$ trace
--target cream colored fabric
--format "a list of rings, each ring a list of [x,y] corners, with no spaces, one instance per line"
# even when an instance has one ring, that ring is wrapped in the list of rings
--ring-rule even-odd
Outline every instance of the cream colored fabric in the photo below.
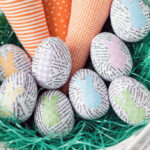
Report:
[[[136,134],[132,136],[126,140],[120,143],[115,146],[108,148],[106,149],[109,150],[150,150],[150,124],[148,125],[142,130]]]

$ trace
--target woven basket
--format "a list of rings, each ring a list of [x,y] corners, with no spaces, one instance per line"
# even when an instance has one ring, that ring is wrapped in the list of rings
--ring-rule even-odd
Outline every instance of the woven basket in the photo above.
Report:
[[[138,132],[134,135],[122,142],[114,146],[108,148],[107,150],[137,150],[135,149],[140,150],[149,150],[150,146],[150,124],[148,125],[142,130]]]

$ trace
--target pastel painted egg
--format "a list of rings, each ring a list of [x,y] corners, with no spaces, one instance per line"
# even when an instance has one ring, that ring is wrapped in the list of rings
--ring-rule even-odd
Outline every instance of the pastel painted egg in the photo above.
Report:
[[[74,109],[75,109],[76,113],[83,118],[86,119],[90,120],[99,118],[106,114],[109,108],[110,104],[108,98],[108,93],[107,88],[103,80],[93,71],[89,69],[81,69],[75,73],[70,82],[69,91],[69,96]]]
[[[70,74],[71,68],[71,58],[70,53],[67,47],[63,41],[57,38],[52,37],[44,39],[37,49],[34,56],[32,66],[32,72],[34,77],[39,85],[45,88],[50,89],[56,89],[64,85],[66,82]]]
[[[23,122],[27,120],[32,114],[35,107],[38,93],[37,90],[37,86],[35,81],[31,75],[27,73],[23,72],[17,72],[8,77],[3,83],[0,89],[0,105],[1,103],[0,112],[0,116],[5,117],[12,118],[16,117],[19,121]]]
[[[62,92],[55,90],[48,90],[42,94],[39,98],[38,102],[34,116],[35,123],[38,129],[39,129],[39,133],[42,135],[49,135],[50,138],[58,138],[62,136],[66,136],[73,128],[74,124],[74,113],[71,104],[69,100]]]
[[[111,18],[111,22],[114,32],[123,40],[129,42],[136,42],[141,40],[149,33],[150,29],[150,10],[149,6],[144,3],[143,0],[113,0],[111,10],[110,16]]]
[[[121,119],[125,122],[132,125],[135,125],[150,117],[150,93],[147,88],[144,87],[141,83],[131,77],[123,76],[116,79],[110,84],[109,91],[109,97],[112,107],[116,113],[119,117]]]
[[[19,71],[28,72],[26,73],[31,73],[31,60],[27,54],[26,54],[24,50],[15,45],[11,44],[7,44],[0,47],[0,80],[3,81],[9,77],[10,75]]]
[[[95,69],[102,78],[108,81],[111,81],[120,76],[127,75],[130,73],[133,65],[132,58],[130,52],[128,48],[124,43],[124,42],[119,39],[118,37],[111,33],[104,32],[97,35],[93,40],[91,46],[91,57],[92,63]]]

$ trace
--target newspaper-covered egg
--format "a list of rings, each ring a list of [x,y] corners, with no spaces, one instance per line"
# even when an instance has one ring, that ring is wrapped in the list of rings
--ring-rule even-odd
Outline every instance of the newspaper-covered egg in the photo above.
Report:
[[[75,73],[70,82],[69,89],[69,94],[70,100],[73,106],[73,107],[78,115],[83,118],[86,119],[90,120],[99,118],[106,114],[109,108],[110,104],[108,98],[108,93],[107,88],[104,82],[99,76],[98,74],[93,71],[89,69],[81,69]]]
[[[65,136],[73,129],[74,125],[74,113],[70,102],[68,98],[61,92],[57,90],[48,90],[45,92],[39,97],[34,116],[34,120],[36,125],[38,129],[40,134],[45,136],[48,135],[49,135],[50,138],[58,138],[64,136]]]
[[[110,16],[111,18],[111,22],[114,32],[123,40],[129,42],[136,42],[141,40],[149,33],[150,29],[150,9],[148,5],[145,4],[143,0],[113,0],[111,10]]]
[[[10,75],[19,71],[28,72],[26,73],[31,73],[31,60],[29,56],[28,56],[24,50],[15,45],[11,44],[6,44],[0,47],[0,80],[3,81],[9,77]]]
[[[150,117],[150,93],[147,88],[135,79],[125,76],[121,76],[123,77],[120,77],[111,82],[109,89],[109,96],[111,104],[113,109],[116,113],[120,119],[121,119],[125,122],[132,125],[135,125]]]
[[[108,81],[111,81],[120,76],[127,75],[130,73],[133,65],[132,58],[130,52],[128,48],[123,41],[122,41],[115,35],[111,33],[105,32],[98,34],[93,40],[91,46],[91,57],[92,63],[95,69],[100,76],[104,79]]]
[[[15,118],[22,122],[26,121],[32,114],[35,107],[38,93],[37,90],[37,86],[35,81],[31,74],[23,72],[17,72],[8,77],[3,83],[0,89],[0,116],[2,117],[11,118]]]
[[[66,82],[70,74],[71,68],[71,58],[69,50],[63,41],[58,38],[52,37],[48,38],[47,38],[42,41],[39,46],[36,50],[33,60],[32,65],[32,72],[34,77],[39,85],[45,88],[50,89],[56,89],[64,85]]]

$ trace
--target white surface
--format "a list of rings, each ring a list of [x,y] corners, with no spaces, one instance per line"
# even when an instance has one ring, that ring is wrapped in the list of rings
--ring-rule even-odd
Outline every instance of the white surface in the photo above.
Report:
[[[115,146],[109,148],[106,150],[150,150],[150,124],[148,125],[141,131],[135,135],[122,142]]]

